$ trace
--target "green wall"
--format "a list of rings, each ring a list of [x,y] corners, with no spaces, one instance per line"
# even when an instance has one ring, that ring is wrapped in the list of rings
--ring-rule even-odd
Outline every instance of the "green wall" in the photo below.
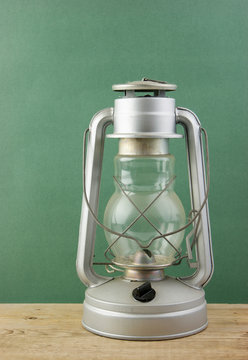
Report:
[[[82,302],[84,287],[77,278],[75,263],[81,202],[81,166],[82,134],[94,113],[102,108],[112,106],[115,96],[111,89],[112,84],[140,79],[144,76],[176,83],[179,89],[174,94],[178,105],[190,108],[196,112],[209,135],[211,168],[211,190],[209,200],[215,262],[215,274],[206,289],[208,302],[247,302],[247,238],[248,228],[247,213],[247,143],[248,53],[248,1],[244,0],[170,0],[66,0],[0,0],[0,206],[1,251],[0,256],[0,302]],[[116,141],[108,139],[106,143],[100,210],[101,216],[107,200],[113,190],[111,174],[113,154],[116,150]],[[175,140],[171,145],[177,159],[177,190],[187,209],[188,193],[186,177],[185,154],[183,140]],[[99,230],[97,234],[97,254],[101,253],[106,245],[103,233]]]

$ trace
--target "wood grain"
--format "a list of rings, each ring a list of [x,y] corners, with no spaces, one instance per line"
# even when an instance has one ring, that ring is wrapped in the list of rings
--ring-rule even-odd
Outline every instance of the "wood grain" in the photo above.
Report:
[[[157,341],[127,341],[110,339],[95,335],[83,329],[81,325],[82,309],[82,304],[0,304],[0,360],[36,360],[56,360],[97,359],[140,360],[169,360],[173,359],[180,360],[188,359],[193,360],[217,359],[248,360],[248,305],[208,304],[208,311],[209,327],[204,331],[195,335],[180,339]]]

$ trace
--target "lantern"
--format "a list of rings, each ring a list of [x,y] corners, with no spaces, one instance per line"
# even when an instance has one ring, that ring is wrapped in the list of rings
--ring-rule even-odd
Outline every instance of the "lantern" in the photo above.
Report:
[[[85,293],[83,326],[94,333],[115,338],[149,340],[174,338],[194,334],[207,327],[207,316],[205,294],[203,288],[211,278],[213,271],[213,259],[207,198],[209,190],[209,165],[207,135],[195,114],[190,110],[175,106],[175,100],[167,96],[168,92],[176,89],[176,85],[144,78],[143,80],[113,86],[113,90],[120,92],[124,95],[115,100],[115,106],[98,112],[92,119],[84,135],[83,175],[84,181],[84,188],[77,259],[77,271],[80,279],[88,288]],[[186,143],[191,203],[192,209],[188,218],[174,187],[175,176],[174,169],[175,158],[169,151],[169,139],[184,136],[176,132],[178,124],[183,126]],[[119,139],[119,150],[114,159],[115,171],[113,178],[115,190],[106,207],[103,222],[97,216],[104,144],[105,136]],[[109,272],[120,272],[119,276],[103,276],[96,273],[93,267],[94,248],[97,223],[104,229],[106,240],[105,260],[101,264],[105,265]],[[194,270],[193,275],[181,277],[171,277],[166,274],[166,268],[181,264],[185,258]],[[203,137],[205,137],[206,157],[206,175],[203,146]],[[106,128],[113,123],[113,133],[106,135]],[[182,253],[182,242],[186,241],[186,252]]]

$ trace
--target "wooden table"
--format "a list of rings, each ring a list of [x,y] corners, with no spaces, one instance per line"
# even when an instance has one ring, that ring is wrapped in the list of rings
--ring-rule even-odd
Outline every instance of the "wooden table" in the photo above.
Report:
[[[127,341],[110,339],[95,335],[83,329],[81,325],[82,309],[82,304],[0,304],[0,360],[41,359],[43,360],[72,359],[103,360],[107,359],[120,360],[136,359],[143,360],[168,360],[172,359],[191,360],[217,359],[248,360],[248,305],[236,305],[212,304],[208,305],[209,327],[204,331],[195,335],[180,339],[157,341]]]

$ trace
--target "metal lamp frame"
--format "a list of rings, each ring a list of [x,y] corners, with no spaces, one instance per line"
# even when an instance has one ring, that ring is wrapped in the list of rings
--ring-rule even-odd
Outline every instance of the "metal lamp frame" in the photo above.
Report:
[[[90,210],[97,214],[98,208],[105,136],[107,127],[112,123],[116,129],[114,135],[109,137],[179,137],[175,131],[177,124],[183,125],[187,151],[190,196],[192,209],[199,209],[205,201],[205,206],[201,210],[199,226],[195,243],[197,266],[196,270],[192,275],[178,279],[179,282],[195,290],[199,289],[201,301],[197,306],[201,306],[200,314],[204,318],[200,324],[195,323],[190,330],[181,330],[176,328],[172,335],[169,330],[161,330],[162,334],[149,335],[145,334],[133,335],[124,334],[119,334],[119,329],[110,332],[97,330],[97,325],[88,325],[84,323],[85,327],[94,332],[99,334],[113,337],[133,339],[152,339],[178,337],[192,334],[206,327],[206,307],[202,288],[208,283],[211,278],[214,269],[208,204],[206,200],[206,182],[203,147],[201,132],[202,128],[199,120],[193,112],[185,108],[175,107],[173,98],[163,102],[169,107],[169,111],[162,109],[163,105],[162,100],[158,99],[156,101],[150,100],[150,104],[161,107],[161,117],[159,127],[165,111],[170,129],[160,129],[163,131],[151,132],[147,135],[137,119],[138,129],[132,128],[129,134],[122,129],[117,116],[122,113],[122,104],[128,103],[133,112],[133,101],[137,101],[138,105],[142,107],[145,102],[140,100],[134,100],[131,93],[125,99],[117,99],[115,108],[106,108],[94,115],[90,123],[85,168],[85,191],[87,195],[87,199],[83,195],[76,268],[80,280],[91,289],[97,288],[97,296],[101,296],[99,292],[104,285],[112,280],[112,277],[102,276],[96,273],[93,268],[93,260],[95,243],[96,223]],[[91,293],[88,292],[86,306],[86,317],[93,319],[98,311],[92,309],[93,304],[97,309]],[[182,318],[185,323],[194,317],[195,308]],[[162,83],[155,85],[155,91],[157,87],[163,96],[162,90],[170,90],[168,83],[164,88]],[[112,315],[105,315],[105,308],[100,316],[108,316],[112,323]],[[123,304],[123,311],[130,311],[129,306],[126,310]],[[132,85],[127,91],[133,92]],[[118,87],[117,91],[124,89]],[[196,304],[196,299],[192,303]],[[93,324],[93,320],[88,321]],[[146,322],[143,318],[142,323]]]

